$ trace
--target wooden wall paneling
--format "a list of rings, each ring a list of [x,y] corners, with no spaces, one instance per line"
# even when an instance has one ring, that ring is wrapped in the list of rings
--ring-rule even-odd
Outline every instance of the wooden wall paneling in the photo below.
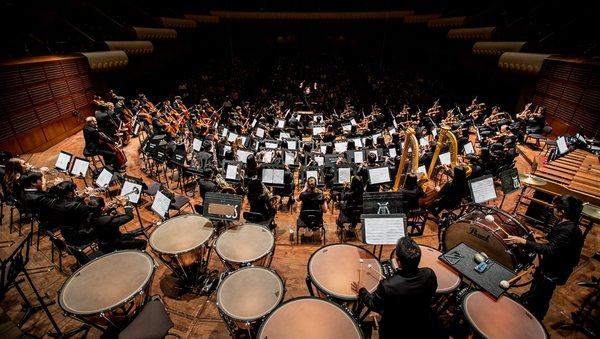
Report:
[[[53,101],[46,104],[35,107],[36,112],[39,120],[42,125],[50,122],[60,117],[60,115],[57,104],[57,103]]]
[[[62,79],[50,83],[50,86],[52,90],[53,95],[55,99],[69,94],[69,88],[68,88],[66,80]]]
[[[29,152],[34,149],[41,146],[47,142],[46,138],[42,129],[38,127],[30,130],[23,134],[18,135],[16,139],[17,139],[21,147],[23,153]]]
[[[8,116],[9,121],[15,134],[22,134],[27,132],[35,128],[40,125],[36,112],[31,108],[27,109],[17,113],[14,113]]]
[[[18,69],[0,69],[0,89],[5,90],[3,89],[15,88],[22,85],[20,74]]]
[[[26,91],[18,90],[13,90],[9,91],[5,91],[2,93],[0,93],[0,101],[3,105],[3,107],[7,114],[12,114],[12,113],[21,111],[27,108],[32,106],[31,100]]]
[[[46,81],[46,77],[43,68],[38,65],[34,64],[30,65],[20,66],[19,69],[22,82],[27,85],[30,84],[38,83]]]
[[[64,126],[63,127],[62,119],[59,119],[43,125],[42,129],[44,133],[45,137],[45,141],[50,141],[56,138],[61,136],[66,130]]]
[[[58,79],[60,79],[64,77],[63,71],[60,62],[54,62],[50,63],[45,63],[43,64],[43,68],[46,74],[46,77],[48,81]]]
[[[27,92],[29,95],[32,103],[41,103],[52,99],[52,92],[50,87],[48,83],[42,83],[40,84],[32,85],[27,88]]]
[[[78,67],[76,62],[68,61],[62,61],[61,64],[63,72],[64,77],[77,77],[80,72],[79,73]]]

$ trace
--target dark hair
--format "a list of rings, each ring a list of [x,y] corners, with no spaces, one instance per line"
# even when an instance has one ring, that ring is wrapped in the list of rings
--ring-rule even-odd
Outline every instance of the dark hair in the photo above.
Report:
[[[408,173],[405,181],[404,188],[408,190],[412,190],[416,188],[417,186],[417,175],[413,173]]]
[[[52,187],[49,191],[49,192],[57,197],[62,199],[66,198],[69,193],[75,192],[76,188],[77,188],[76,184],[70,181],[63,181],[58,184]]]
[[[23,188],[27,188],[31,187],[31,185],[36,183],[37,181],[42,179],[42,173],[37,171],[31,171],[24,173],[21,177],[21,183]]]
[[[404,270],[412,271],[417,269],[421,258],[421,252],[420,248],[416,242],[409,236],[406,236],[399,239],[396,245],[396,255],[401,265],[401,268]]]
[[[564,195],[562,196],[558,196],[553,199],[553,203],[556,207],[556,208],[564,213],[565,218],[569,220],[574,222],[578,222],[581,215],[582,209],[583,208],[582,201],[572,196],[568,195]]]

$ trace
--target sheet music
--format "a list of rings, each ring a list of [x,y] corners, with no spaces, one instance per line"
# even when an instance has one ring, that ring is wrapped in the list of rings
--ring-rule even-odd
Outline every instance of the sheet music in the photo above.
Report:
[[[231,142],[235,142],[236,138],[237,140],[238,135],[236,133],[230,132],[227,138],[227,141]]]
[[[378,184],[383,183],[391,181],[390,180],[389,170],[388,167],[381,167],[379,168],[372,168],[368,169],[369,177],[370,184]]]
[[[364,160],[363,152],[361,151],[358,151],[354,152],[354,163],[359,164],[363,162]]]
[[[266,151],[263,153],[263,157],[262,161],[265,163],[270,163],[272,161],[273,153],[272,151]]]
[[[419,166],[417,170],[418,173],[423,173],[423,174],[427,173],[427,170],[425,166],[423,165],[421,166]]]
[[[473,154],[475,153],[473,146],[471,142],[467,142],[469,143],[464,144],[464,151],[466,155]]]
[[[235,180],[237,179],[238,167],[237,165],[229,164],[228,165],[226,170],[226,174],[225,178],[228,179]]]
[[[325,131],[325,128],[322,126],[314,126],[313,129],[313,135],[317,135]]]
[[[394,148],[390,148],[388,149],[389,155],[392,158],[396,157],[397,153],[396,149]]]
[[[225,156],[226,152],[232,149],[230,145],[224,145],[223,150],[223,154],[221,155]]]
[[[566,143],[566,140],[564,136],[561,136],[556,140],[557,144],[558,153],[562,155],[563,154],[567,153],[569,151],[568,147]]]
[[[240,135],[238,137],[241,139],[242,145],[246,145],[247,139],[249,137]]]
[[[159,190],[156,194],[154,198],[154,200],[151,206],[151,209],[160,216],[164,219],[168,214],[169,209],[171,201],[169,197]]]
[[[382,217],[374,218],[364,217],[364,229],[365,243],[373,245],[395,245],[399,239],[405,236],[405,221],[403,217]]]
[[[125,196],[130,199],[128,200],[132,203],[138,203],[139,201],[142,189],[142,185],[129,181],[125,180],[122,187],[120,194],[120,196]],[[137,193],[132,193],[134,192],[137,187]]]
[[[422,137],[422,138],[419,139],[419,145],[422,146],[427,146],[429,143],[427,139]]]
[[[318,171],[314,170],[307,170],[306,173],[306,178],[307,180],[312,177],[313,177],[317,180],[317,184],[319,184]]]
[[[223,128],[222,133],[221,131],[221,136],[224,137],[226,137],[228,133],[228,129],[227,128]]]
[[[393,128],[389,130],[389,134],[392,135],[396,133],[396,128]]]
[[[251,152],[239,149],[238,150],[237,152],[238,160],[239,161],[245,164],[247,162],[247,158],[250,154],[254,154]]]
[[[76,176],[80,176],[85,177],[87,173],[89,166],[89,161],[82,159],[78,158],[75,158],[71,171],[71,175]]]
[[[291,137],[289,133],[285,132],[280,132],[279,136],[279,140],[288,139]]]
[[[342,127],[343,131],[347,131],[350,132],[352,128],[352,125],[342,125]]]
[[[357,125],[357,123],[355,119],[353,117],[350,121],[351,125]]]
[[[315,156],[314,159],[316,163],[320,166],[323,166],[324,164],[324,157],[320,156]]]
[[[295,160],[296,156],[295,152],[291,152],[287,151],[285,153],[285,164],[289,166],[295,164]]]
[[[265,183],[272,183],[273,181],[273,169],[268,169],[268,168],[262,170],[262,182]]]
[[[374,142],[376,142],[376,141],[381,135],[381,133],[375,133],[377,134],[373,134],[371,137]]]
[[[327,150],[327,145],[320,145],[320,147],[319,147],[322,154],[326,154]]]
[[[109,186],[111,179],[112,181],[113,174],[104,168],[101,173],[100,173],[96,179],[96,185],[101,188],[106,188]]]
[[[256,135],[260,138],[264,138],[264,136],[265,130],[259,127],[256,131]]]
[[[199,152],[201,149],[202,141],[196,138],[194,138],[192,146],[194,151]]]
[[[284,170],[282,169],[274,169],[273,172],[273,179],[272,183],[275,184],[284,184]]]
[[[284,128],[285,124],[285,120],[277,120],[277,127],[280,128]]]
[[[451,163],[451,156],[449,152],[444,152],[446,153],[439,154],[439,159],[441,164],[444,165],[450,165]]]
[[[398,124],[395,119],[394,117],[393,120],[392,120],[394,128],[397,129],[398,128]]]
[[[257,123],[257,119],[253,119],[253,120],[251,124],[251,128],[255,128],[254,127],[256,124]]]
[[[351,168],[347,167],[341,167],[343,168],[338,168],[338,184],[342,184],[345,182],[350,182],[351,172]]]
[[[347,149],[347,142],[337,142],[334,144],[335,152],[340,153],[342,153],[346,151]]]
[[[63,171],[67,171],[72,156],[66,153],[61,151],[58,156],[57,160],[55,164],[55,167]]]
[[[497,197],[496,192],[494,186],[493,178],[491,176],[481,179],[477,179],[469,181],[469,185],[471,189],[474,203],[483,203],[496,198]]]
[[[269,149],[276,149],[278,148],[278,144],[273,142],[265,142],[265,147]]]
[[[288,149],[297,149],[297,141],[295,140],[287,140]]]
[[[359,138],[353,138],[352,140],[354,141],[355,145],[355,147],[360,148],[364,147],[363,146],[362,140]]]

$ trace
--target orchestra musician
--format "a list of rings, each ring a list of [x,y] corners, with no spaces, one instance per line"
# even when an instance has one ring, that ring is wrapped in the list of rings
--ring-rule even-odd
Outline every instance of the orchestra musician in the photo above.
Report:
[[[85,124],[83,132],[85,142],[84,153],[85,156],[91,156],[100,155],[103,157],[105,165],[110,166],[114,171],[121,172],[125,172],[125,164],[118,161],[116,150],[113,146],[116,143],[104,133],[99,130],[96,118],[94,117],[87,117],[85,120]]]
[[[352,282],[351,286],[353,291],[357,293],[359,298],[370,310],[381,314],[379,337],[384,339],[389,338],[397,338],[401,334],[410,338],[417,337],[430,338],[436,336],[436,326],[432,309],[432,302],[438,285],[436,276],[432,269],[425,267],[419,268],[421,256],[421,250],[417,243],[407,235],[398,240],[394,254],[399,266],[392,277],[380,281],[375,292],[371,293],[364,288],[360,282]]]
[[[547,313],[552,296],[557,286],[564,285],[575,268],[578,264],[583,245],[583,235],[578,225],[582,209],[582,202],[573,196],[566,195],[555,197],[553,201],[553,215],[559,221],[551,227],[547,237],[547,243],[539,243],[534,240],[527,240],[521,237],[513,236],[506,238],[507,243],[522,246],[534,251],[540,256],[540,263],[536,269],[530,290],[521,296],[523,304],[538,319],[542,321]]]
[[[297,201],[302,203],[300,215],[300,220],[307,224],[308,224],[308,220],[304,220],[304,211],[320,211],[323,213],[327,213],[328,211],[327,203],[324,196],[322,191],[317,188],[317,181],[315,177],[309,177],[306,182],[305,186],[296,199]]]

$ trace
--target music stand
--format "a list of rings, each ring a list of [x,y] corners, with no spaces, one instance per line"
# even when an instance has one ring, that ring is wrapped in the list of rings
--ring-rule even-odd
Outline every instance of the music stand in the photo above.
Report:
[[[285,184],[285,169],[283,165],[275,164],[265,164],[262,169],[262,181],[265,185],[275,187],[283,187]]]
[[[147,233],[147,228],[144,226],[139,209],[139,205],[144,184],[141,178],[139,178],[128,176],[124,176],[124,180],[122,184],[121,189],[120,196],[128,197],[129,203],[133,205],[136,211],[137,216],[140,227],[130,233],[136,233],[141,232],[149,241],[149,236]]]
[[[353,165],[341,165],[336,168],[335,169],[334,174],[333,185],[336,186],[343,186],[344,182],[346,182],[350,183],[351,178],[354,172]]]
[[[501,187],[503,195],[499,208],[502,209],[503,204],[507,195],[514,192],[519,190],[521,187],[521,185],[517,168],[513,168],[506,170],[499,173],[499,177],[501,181]]]
[[[242,166],[242,162],[238,161],[225,160],[223,163],[223,167],[225,171],[225,178],[224,176],[225,181],[230,182],[238,183],[242,180],[241,179],[239,172],[240,167]]]
[[[73,160],[73,155],[67,152],[61,150],[58,155],[57,160],[55,164],[55,168],[67,174],[71,163],[72,158]]]
[[[373,253],[375,253],[378,246],[379,246],[379,250],[378,259],[380,259],[382,251],[383,245],[395,245],[399,239],[405,236],[406,232],[407,223],[405,214],[399,213],[397,214],[365,214],[361,215],[361,226],[362,242],[374,246]]]
[[[475,203],[482,204],[497,198],[492,175],[485,175],[468,181],[468,183],[471,194],[472,201]]]
[[[207,192],[203,204],[203,216],[212,221],[227,223],[228,222],[237,221],[240,219],[243,200],[243,196],[230,194],[211,192]]]
[[[80,178],[83,180],[85,185],[88,186],[88,184],[86,178],[89,171],[88,171],[90,163],[89,161],[83,158],[77,157],[75,157],[71,167],[70,172],[69,171],[70,176]]]
[[[372,167],[368,168],[369,184],[372,185],[379,185],[386,184],[391,182],[391,177],[389,172],[389,168],[386,166],[382,166],[378,167]]]
[[[322,188],[325,184],[322,174],[323,170],[322,167],[318,166],[308,166],[304,168],[305,169],[301,172],[301,176],[300,180],[304,181],[304,182],[309,179],[307,178],[314,177],[315,177],[317,181],[317,186]]]
[[[174,197],[172,193],[162,187],[160,187],[155,196],[153,202],[151,206],[151,210],[159,216],[163,220],[169,219],[169,209],[171,204],[174,200]]]

